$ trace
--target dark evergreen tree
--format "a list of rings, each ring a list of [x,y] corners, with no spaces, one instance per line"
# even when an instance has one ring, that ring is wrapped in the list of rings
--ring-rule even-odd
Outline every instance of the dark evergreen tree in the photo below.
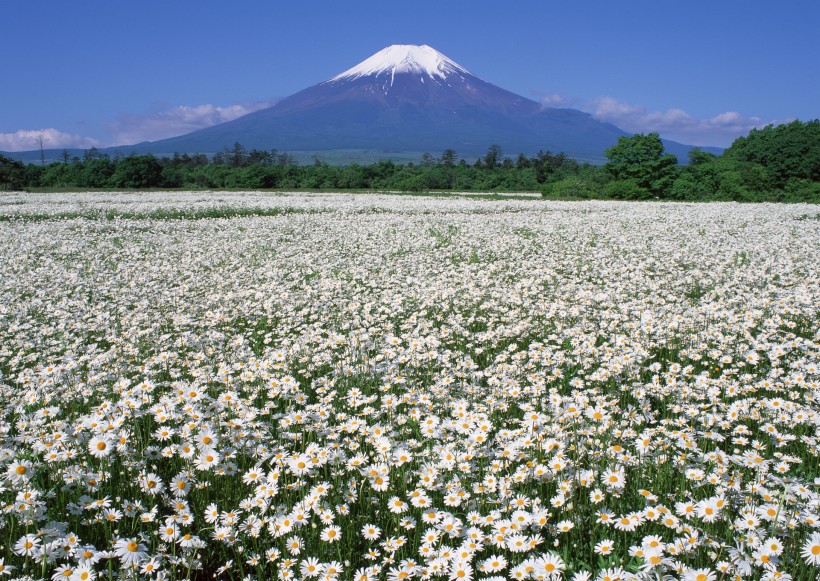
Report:
[[[17,190],[25,187],[25,167],[23,163],[4,156],[0,154],[0,189],[5,190]]]
[[[441,156],[441,165],[448,167],[452,167],[455,165],[457,156],[455,151],[449,148],[444,150]]]
[[[488,168],[494,168],[501,164],[503,154],[501,146],[497,144],[493,144],[489,146],[489,147],[487,152],[484,157],[484,166]]]

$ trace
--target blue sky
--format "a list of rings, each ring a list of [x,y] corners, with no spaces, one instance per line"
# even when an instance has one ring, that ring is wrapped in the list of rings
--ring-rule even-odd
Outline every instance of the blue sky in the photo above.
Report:
[[[2,0],[4,57],[0,80],[0,151],[36,149],[36,135],[45,136],[47,148],[121,145],[178,135],[255,110],[346,70],[390,44],[428,44],[487,81],[547,105],[579,108],[631,132],[659,131],[664,137],[691,144],[726,146],[753,127],[795,119],[808,120],[820,117],[820,1],[804,0],[775,2],[752,0],[653,0],[470,2],[415,0],[411,2],[341,1],[285,2],[263,1],[113,0]]]

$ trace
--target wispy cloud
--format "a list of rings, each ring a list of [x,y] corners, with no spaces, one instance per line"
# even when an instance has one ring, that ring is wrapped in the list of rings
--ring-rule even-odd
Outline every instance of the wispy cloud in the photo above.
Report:
[[[649,111],[646,107],[621,101],[609,96],[603,96],[577,106],[602,121],[609,122],[626,131],[634,133],[642,133],[657,132],[665,138],[693,145],[727,147],[738,137],[745,135],[752,129],[762,127],[770,123],[778,123],[783,121],[767,121],[755,116],[746,116],[734,111],[723,112],[708,118],[698,118],[679,108],[671,108],[664,111]],[[556,94],[540,100],[545,107],[562,107],[574,101]]]
[[[146,141],[151,141],[186,134],[196,130],[232,120],[252,112],[271,106],[276,101],[265,101],[248,104],[240,104],[223,107],[207,104],[193,106],[183,105],[145,115],[124,113],[119,115],[117,120],[105,126],[111,136],[111,145],[128,145]]]
[[[539,100],[542,106],[549,108],[564,108],[573,106],[577,104],[577,99],[555,93],[553,94],[540,96]]]
[[[31,130],[27,129],[19,130],[13,133],[0,133],[0,151],[26,151],[39,149],[39,137],[43,138],[43,145],[46,149],[103,147],[132,144],[182,135],[200,129],[235,119],[247,114],[273,105],[275,100],[224,106],[205,104],[193,106],[183,105],[168,108],[149,114],[121,113],[115,121],[102,125],[107,137],[101,139],[63,132],[53,128]]]
[[[44,149],[73,148],[84,148],[99,147],[101,144],[99,140],[89,137],[62,132],[54,128],[31,130],[19,130],[13,133],[0,133],[0,151],[25,151],[39,149],[40,145],[39,141],[41,137]]]
[[[709,145],[728,146],[737,137],[747,134],[751,129],[762,127],[768,123],[756,116],[746,116],[734,111],[723,112],[708,118],[698,118],[679,108],[671,108],[664,111],[648,111],[645,107],[624,102],[605,96],[591,102],[591,113],[598,119],[610,122],[627,131],[638,133],[657,132],[666,138],[695,145]]]

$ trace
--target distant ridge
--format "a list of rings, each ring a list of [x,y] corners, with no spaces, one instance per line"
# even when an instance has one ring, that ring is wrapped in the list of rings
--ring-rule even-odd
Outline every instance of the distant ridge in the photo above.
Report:
[[[506,155],[534,154],[542,150],[565,153],[579,160],[600,163],[605,162],[604,151],[629,133],[575,109],[545,108],[539,103],[496,86],[479,78],[448,57],[426,45],[392,45],[376,53],[355,66],[327,80],[288,97],[269,107],[233,120],[177,137],[99,150],[105,152],[171,154],[175,152],[214,154],[238,142],[248,149],[277,150],[291,152],[324,152],[336,150],[360,150],[369,152],[374,160],[409,152],[437,154],[448,148],[455,150],[459,157],[473,158],[484,154],[491,144],[499,144]],[[665,140],[666,150],[685,162],[691,146]],[[39,149],[34,154],[28,161],[39,160]],[[719,148],[703,148],[707,151],[720,152]],[[22,153],[9,155],[22,160]]]

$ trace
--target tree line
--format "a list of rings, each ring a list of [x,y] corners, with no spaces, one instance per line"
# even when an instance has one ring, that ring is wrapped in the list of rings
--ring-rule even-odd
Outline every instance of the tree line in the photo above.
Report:
[[[540,152],[536,155],[507,157],[499,145],[490,145],[485,155],[473,160],[460,159],[455,151],[448,148],[437,157],[425,152],[417,163],[382,161],[371,164],[329,165],[316,156],[310,164],[300,165],[287,152],[249,150],[238,143],[210,157],[204,154],[180,154],[160,158],[150,155],[109,156],[91,148],[81,158],[64,155],[61,161],[45,165],[25,164],[0,156],[0,189],[72,188],[263,189],[381,190],[420,192],[435,190],[452,191],[529,191],[560,199],[644,199],[820,202],[820,120],[759,128],[738,139],[720,156],[693,149],[685,166],[674,155],[666,153],[658,133],[638,134],[622,138],[604,153],[608,162],[602,166],[580,163],[564,153]]]

